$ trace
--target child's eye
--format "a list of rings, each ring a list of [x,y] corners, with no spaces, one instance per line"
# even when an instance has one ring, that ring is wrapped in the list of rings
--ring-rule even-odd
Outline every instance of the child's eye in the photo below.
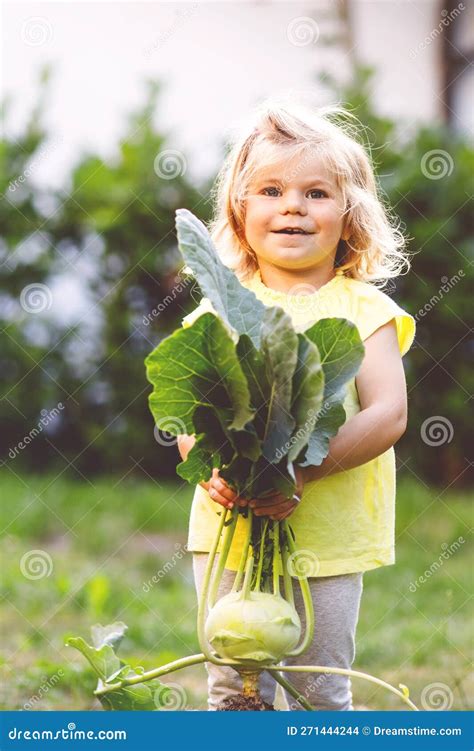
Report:
[[[312,198],[317,197],[327,197],[327,194],[322,190],[318,189],[314,189],[313,191],[312,189],[309,193]],[[315,196],[313,194],[319,194]]]
[[[263,188],[262,192],[267,195],[270,195],[266,192],[269,191],[273,191],[278,192],[279,189],[273,186],[271,186]],[[273,193],[272,196],[275,196],[275,193]]]

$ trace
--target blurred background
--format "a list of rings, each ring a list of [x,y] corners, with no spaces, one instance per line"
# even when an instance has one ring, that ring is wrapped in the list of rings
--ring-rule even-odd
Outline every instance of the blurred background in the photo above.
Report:
[[[468,439],[473,390],[472,233],[474,3],[470,0],[251,2],[214,3],[33,2],[4,4],[0,230],[1,408],[1,522],[4,569],[2,584],[3,707],[31,709],[95,709],[93,676],[85,664],[62,645],[67,635],[87,635],[91,623],[124,620],[130,628],[122,649],[132,663],[150,667],[199,650],[195,630],[196,608],[190,555],[184,547],[193,489],[176,478],[177,451],[173,437],[153,430],[143,358],[195,307],[200,294],[182,275],[174,227],[174,210],[185,206],[206,222],[212,216],[211,190],[230,138],[250,108],[267,95],[298,92],[318,103],[342,102],[361,120],[385,197],[403,223],[412,255],[412,272],[388,285],[386,292],[417,318],[417,340],[404,360],[409,394],[409,428],[398,445],[397,564],[366,574],[355,667],[411,687],[413,700],[428,709],[472,709],[469,684],[469,597],[472,563],[467,534],[472,520],[472,456]],[[206,684],[203,666],[173,675],[177,708],[206,708]],[[353,687],[356,708],[402,709],[395,698],[361,682]]]

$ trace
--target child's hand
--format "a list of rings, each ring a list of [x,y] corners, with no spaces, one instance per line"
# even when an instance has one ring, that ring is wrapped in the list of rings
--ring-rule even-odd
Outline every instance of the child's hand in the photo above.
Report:
[[[236,503],[242,507],[247,505],[247,501],[240,499],[238,495],[232,490],[225,480],[219,477],[219,470],[214,468],[209,482],[204,482],[200,483],[203,488],[207,490],[213,501],[220,504],[225,507],[231,509]]]
[[[267,496],[251,500],[249,504],[256,516],[268,516],[273,520],[280,521],[290,516],[299,504],[299,501],[293,498],[290,499],[280,493],[275,493]],[[305,482],[305,477],[303,469],[295,466],[296,488],[295,495],[301,499]]]

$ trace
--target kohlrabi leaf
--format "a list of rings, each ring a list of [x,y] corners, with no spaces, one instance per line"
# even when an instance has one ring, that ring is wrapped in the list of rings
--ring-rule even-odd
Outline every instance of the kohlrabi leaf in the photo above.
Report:
[[[304,335],[318,347],[325,379],[324,390],[324,401],[338,392],[343,391],[346,384],[357,372],[363,358],[365,349],[356,326],[348,320],[340,318],[327,318],[319,321],[311,327],[304,331]]]
[[[345,420],[345,413],[343,405],[348,381],[356,375],[363,358],[365,349],[356,326],[345,319],[329,318],[320,320],[304,333],[319,349],[324,376],[324,400],[308,443],[307,452],[301,452],[297,462],[302,466],[320,465],[329,452],[329,440],[334,437]]]
[[[120,659],[116,655],[112,646],[106,643],[98,649],[89,645],[82,637],[71,637],[66,642],[67,646],[70,646],[80,651],[88,661],[98,676],[103,682],[107,682],[108,678],[116,673],[121,667]]]
[[[256,347],[260,347],[261,326],[266,307],[253,293],[242,286],[234,272],[224,265],[217,254],[207,229],[203,223],[189,211],[185,209],[177,209],[176,214],[176,223],[179,247],[185,261],[190,268],[205,297],[209,299],[219,316],[239,334],[247,334],[252,340]]]
[[[218,317],[210,313],[204,313],[190,327],[179,329],[162,341],[146,359],[147,377],[154,387],[149,399],[149,405],[157,426],[174,435],[194,433],[193,416],[196,407],[200,405],[222,410],[232,418],[227,427],[238,430],[242,429],[253,417],[248,386],[236,353],[235,344],[225,327]]]
[[[110,711],[157,711],[160,707],[160,702],[159,697],[163,695],[169,689],[156,678],[145,683],[139,683],[117,689],[104,694],[99,693],[97,698],[99,699],[104,709]],[[137,676],[129,666],[124,666],[129,669],[123,677],[127,677],[131,678]],[[99,691],[105,686],[99,683],[98,689]]]
[[[262,452],[264,457],[271,462],[277,462],[287,453],[290,446],[289,441],[295,425],[295,420],[291,412],[292,402],[292,381],[297,363],[298,339],[290,318],[281,308],[273,307],[266,310],[262,326],[262,350],[265,362],[267,378],[270,388],[266,407],[265,424]]]
[[[303,467],[311,465],[319,466],[328,454],[330,439],[336,435],[339,429],[345,423],[346,415],[341,398],[337,394],[333,399],[334,400],[325,402],[318,415],[316,425],[310,437],[306,450],[301,451],[301,455],[296,462]]]
[[[296,423],[293,433],[290,440],[291,446],[288,452],[288,460],[293,462],[307,443],[316,423],[317,415],[323,401],[324,385],[324,375],[321,364],[318,348],[303,334],[298,334],[297,366],[293,377],[292,392],[292,404],[291,411]]]

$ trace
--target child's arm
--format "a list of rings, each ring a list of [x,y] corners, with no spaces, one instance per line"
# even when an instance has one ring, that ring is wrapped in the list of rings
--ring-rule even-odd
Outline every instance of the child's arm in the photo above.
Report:
[[[405,432],[407,421],[407,400],[405,376],[398,344],[395,321],[393,320],[378,329],[364,341],[366,350],[363,362],[356,378],[356,383],[361,407],[361,411],[349,419],[330,442],[329,454],[319,467],[308,467],[304,469],[306,483],[310,481],[353,468],[372,460],[392,447]]]

